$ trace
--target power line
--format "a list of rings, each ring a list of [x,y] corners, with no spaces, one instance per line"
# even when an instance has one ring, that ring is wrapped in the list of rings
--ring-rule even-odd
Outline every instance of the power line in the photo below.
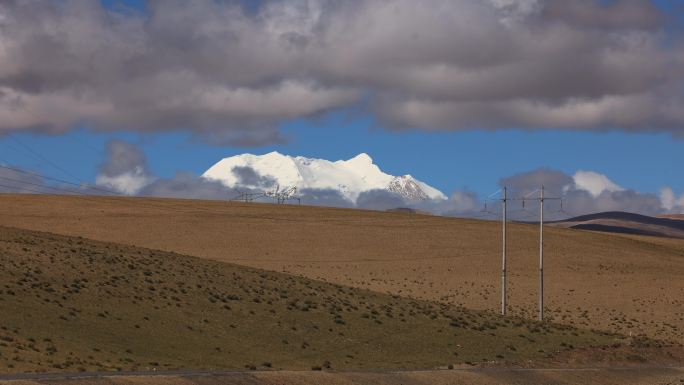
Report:
[[[111,194],[118,196],[122,196],[123,195],[112,190],[102,188],[93,186],[88,184],[82,184],[70,182],[65,180],[53,177],[47,176],[37,173],[9,166],[4,165],[0,165],[0,169],[1,168],[40,178],[49,180],[77,187],[101,192]]]
[[[70,190],[62,189],[55,187],[47,186],[43,184],[36,183],[17,179],[10,178],[8,177],[0,176],[0,179],[17,183],[21,183],[43,188],[60,191],[64,192],[68,192],[74,194],[80,194],[79,192]]]
[[[51,161],[38,152],[34,150],[10,133],[6,136],[19,145],[27,151],[32,154],[37,158],[47,163],[64,174],[72,178],[76,181],[80,181],[80,179],[73,174],[63,168],[55,163]]]
[[[57,195],[59,194],[54,194],[46,193],[45,191],[41,191],[33,189],[17,186],[6,185],[4,184],[0,184],[0,186],[9,190],[20,190],[39,194],[48,195]]]

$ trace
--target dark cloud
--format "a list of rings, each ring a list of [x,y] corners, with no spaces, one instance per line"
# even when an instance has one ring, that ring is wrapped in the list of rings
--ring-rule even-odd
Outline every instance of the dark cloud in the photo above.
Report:
[[[301,198],[301,204],[317,206],[340,207],[347,208],[354,207],[354,203],[345,198],[339,191],[326,189],[303,189],[298,192],[298,194]]]
[[[153,178],[148,171],[147,166],[146,158],[143,152],[136,146],[132,144],[118,140],[110,140],[106,145],[105,161],[99,166],[96,184],[121,193],[132,195],[151,182]]]
[[[571,186],[574,182],[572,176],[566,174],[560,171],[543,168],[536,170],[517,174],[509,177],[503,178],[498,182],[501,187],[505,186],[510,189],[511,196],[524,196],[538,190],[543,184],[546,192],[553,196],[560,196],[567,186]]]
[[[365,209],[384,210],[402,207],[409,207],[410,203],[406,201],[398,194],[385,190],[371,190],[369,191],[363,192],[357,197],[356,206],[359,208]]]
[[[513,211],[511,217],[515,219],[526,220],[535,219],[538,212],[538,203],[533,199],[539,196],[538,188],[544,184],[546,197],[559,198],[563,201],[562,208],[559,200],[546,200],[547,214],[548,219],[562,219],[567,217],[607,211],[623,211],[651,215],[661,214],[666,211],[660,198],[653,194],[639,192],[621,188],[601,174],[593,173],[601,184],[597,185],[586,185],[586,178],[580,178],[588,172],[579,172],[574,176],[568,175],[560,171],[548,169],[540,169],[518,174],[500,180],[500,185],[509,187],[512,193],[510,196],[515,198],[528,197],[524,211],[521,201],[512,201],[511,206]]]
[[[238,197],[241,193],[247,189],[242,190],[232,189],[228,188],[219,182],[210,180],[187,173],[179,172],[173,178],[163,179],[157,179],[139,190],[136,195],[143,196],[192,199],[229,200]]]
[[[267,176],[262,176],[252,168],[248,166],[236,166],[230,171],[235,175],[237,179],[237,185],[250,186],[257,188],[272,188],[276,186],[276,181],[273,177]]]
[[[144,12],[107,10],[96,1],[1,1],[0,5],[0,131],[38,128],[60,133],[81,122],[102,130],[191,130],[204,139],[249,146],[283,141],[276,128],[281,121],[308,117],[369,101],[372,113],[391,126],[435,129],[508,128],[535,128],[657,130],[681,133],[684,126],[684,94],[679,86],[684,79],[684,56],[678,29],[667,29],[670,20],[647,0],[366,0],[360,1],[304,0],[267,1],[248,10],[235,1],[150,1]]]
[[[130,143],[118,140],[110,140],[106,145],[106,158],[99,168],[99,173],[106,176],[113,177],[129,172],[139,170],[147,171],[147,162],[144,153],[136,146]]]
[[[484,204],[475,192],[464,190],[453,191],[447,200],[427,200],[420,202],[409,203],[409,207],[419,209],[419,210],[435,214],[447,216],[470,217],[481,217]]]
[[[592,204],[581,206],[577,205],[576,209],[582,212],[587,213],[602,211],[622,211],[652,215],[662,214],[664,211],[661,200],[655,194],[643,193],[632,190],[623,190],[625,191],[604,192],[597,197]],[[574,196],[570,195],[570,204],[573,203],[572,197]]]
[[[606,2],[600,3],[593,0],[553,0],[547,2],[543,8],[542,16],[553,21],[560,21],[577,26],[606,29],[640,29],[647,30],[662,27],[665,17],[651,2],[642,0],[627,0]]]

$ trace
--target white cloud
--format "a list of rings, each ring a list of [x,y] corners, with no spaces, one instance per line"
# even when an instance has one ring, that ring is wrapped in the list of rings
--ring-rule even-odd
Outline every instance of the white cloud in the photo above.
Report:
[[[659,197],[654,194],[643,193],[623,188],[612,181],[605,175],[593,171],[581,170],[572,175],[556,170],[543,168],[510,176],[499,180],[500,186],[508,188],[509,197],[520,197],[533,193],[543,184],[548,196],[563,198],[565,213],[554,211],[554,205],[559,206],[557,201],[549,201],[550,218],[560,219],[566,217],[605,211],[624,211],[652,215],[668,212],[684,212],[684,193],[678,198],[670,187],[663,188]],[[137,145],[112,139],[107,145],[105,158],[98,170],[96,184],[130,195],[177,197],[209,199],[223,199],[232,198],[246,191],[260,191],[271,188],[275,182],[272,178],[260,174],[250,167],[233,168],[232,172],[239,177],[240,190],[185,173],[180,173],[172,178],[157,178],[148,170],[146,156]],[[344,198],[340,191],[335,189],[305,189],[298,192],[303,204],[384,209],[399,207],[410,207],[441,215],[482,216],[483,200],[473,192],[465,190],[457,190],[451,193],[448,199],[427,200],[418,202],[404,199],[400,196],[384,190],[373,190],[359,198],[356,203]],[[516,215],[513,209],[512,218]]]
[[[625,189],[613,182],[605,175],[591,171],[585,171],[579,170],[573,176],[574,188],[578,190],[583,190],[589,192],[593,197],[597,197],[606,191],[609,192],[613,192],[624,191]]]
[[[128,195],[135,195],[146,186],[154,181],[154,179],[148,176],[144,170],[140,167],[136,167],[134,170],[125,172],[114,176],[109,176],[100,174],[96,178],[96,184],[116,191]]]
[[[660,197],[663,207],[669,212],[680,213],[684,213],[684,194],[681,194],[678,198],[671,187],[665,187],[661,189]]]
[[[106,145],[106,156],[103,163],[99,166],[98,173],[96,177],[96,184],[128,195],[135,195],[146,186],[156,180],[150,173],[147,168],[147,161],[143,152],[136,145],[118,140],[110,140]]]
[[[542,183],[549,196],[562,198],[564,213],[556,213],[556,219],[568,216],[577,216],[592,213],[608,211],[622,211],[653,215],[659,214],[665,211],[659,197],[653,194],[640,192],[624,188],[611,181],[607,176],[591,171],[579,171],[572,176],[556,170],[544,169],[539,169],[517,174],[500,180],[499,185],[509,187],[512,196],[523,196],[535,191]],[[551,210],[560,208],[558,202],[549,201],[549,205]]]

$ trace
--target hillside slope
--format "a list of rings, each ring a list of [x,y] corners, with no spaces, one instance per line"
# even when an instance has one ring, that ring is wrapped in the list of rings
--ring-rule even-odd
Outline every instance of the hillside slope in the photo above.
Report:
[[[684,220],[684,214],[665,214],[658,217],[665,218],[676,219],[680,220]]]
[[[577,229],[617,233],[678,238],[684,239],[684,220],[674,217],[654,217],[625,212],[604,212],[571,218],[566,220],[549,223],[553,226]]]
[[[448,306],[335,285],[299,277],[146,249],[15,229],[0,227],[0,372],[135,370],[186,368],[262,368],[308,369],[318,367],[351,368],[432,368],[454,363],[493,361],[524,364],[578,351],[581,357],[587,347],[602,347],[601,357],[610,360],[648,359],[650,352],[634,347],[605,348],[628,341],[618,336],[550,324],[541,324]]]
[[[298,206],[159,199],[90,198],[16,195],[1,195],[0,224],[140,246],[304,276],[329,282],[482,310],[498,311],[501,253],[501,224],[496,221],[469,220],[409,214]],[[561,323],[634,335],[644,333],[654,338],[684,341],[684,241],[675,239],[608,234],[548,227],[545,232],[546,315]],[[535,317],[537,309],[538,265],[538,226],[512,223],[509,227],[509,302],[511,314],[529,318]]]

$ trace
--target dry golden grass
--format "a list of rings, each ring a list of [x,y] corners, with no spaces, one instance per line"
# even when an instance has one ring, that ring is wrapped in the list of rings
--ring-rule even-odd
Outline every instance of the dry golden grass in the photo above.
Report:
[[[0,226],[0,373],[91,371],[171,369],[313,370],[340,369],[445,368],[449,365],[558,366],[585,364],[671,364],[684,355],[682,348],[643,338],[634,338],[549,323],[540,323],[432,302],[416,300],[321,282],[291,275],[147,249]]]
[[[182,200],[5,195],[0,198],[0,224],[141,246],[289,273],[372,290],[480,309],[497,309],[499,301],[500,257],[500,223],[409,214],[340,209]],[[684,342],[684,240],[605,234],[554,228],[546,230],[546,282],[547,314],[557,322],[630,334],[645,333],[652,337]],[[512,314],[534,318],[537,302],[538,226],[511,223],[509,230],[509,300]]]

